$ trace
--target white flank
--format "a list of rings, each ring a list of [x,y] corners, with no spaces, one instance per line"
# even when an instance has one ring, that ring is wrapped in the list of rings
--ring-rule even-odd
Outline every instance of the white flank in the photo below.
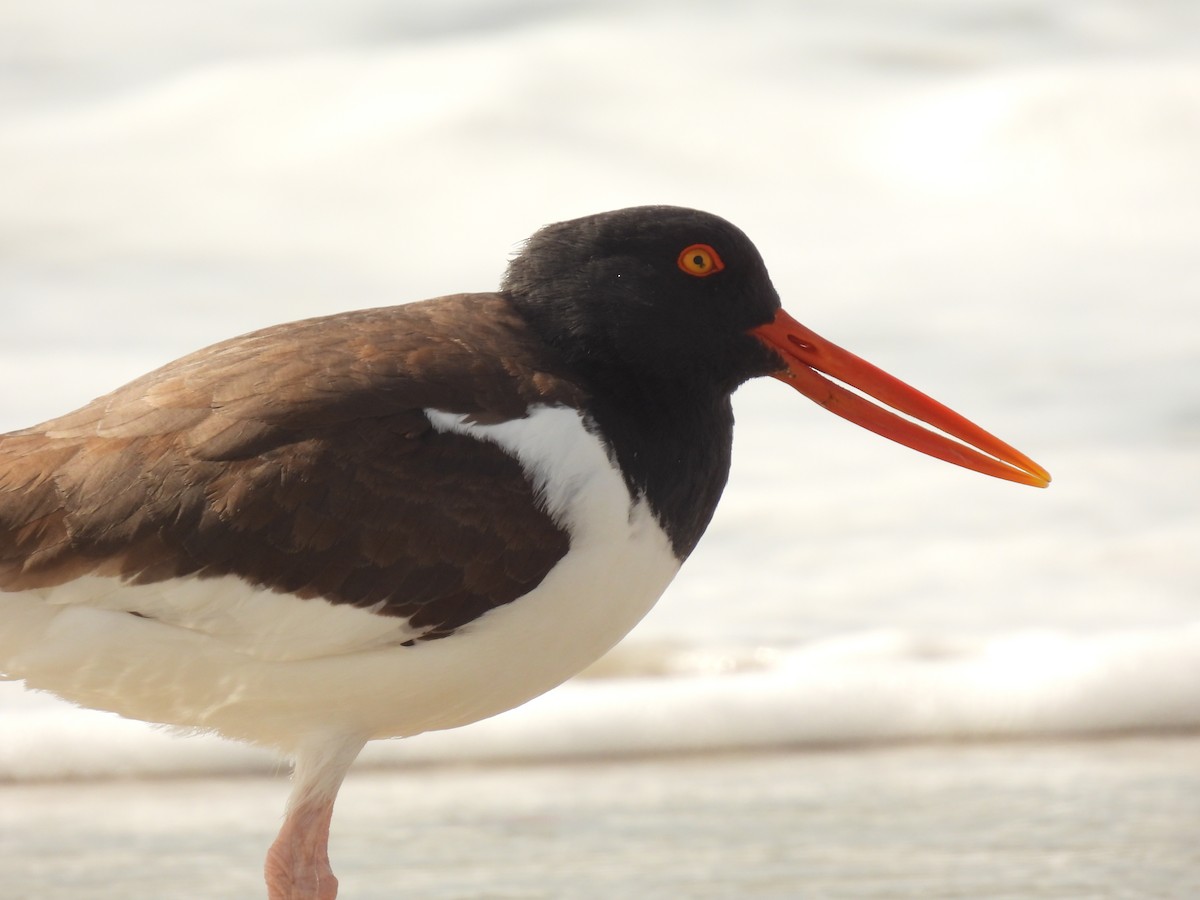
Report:
[[[88,577],[54,589],[0,594],[0,672],[83,705],[185,728],[209,730],[291,751],[322,733],[333,731],[375,739],[459,726],[510,709],[564,681],[607,651],[646,614],[678,570],[679,562],[643,500],[632,498],[600,440],[586,429],[578,411],[564,407],[534,407],[526,418],[495,425],[472,425],[461,416],[428,409],[433,426],[494,443],[519,460],[551,517],[571,534],[571,550],[534,591],[488,613],[444,639],[399,646],[413,634],[404,621],[322,601],[253,589],[233,577],[129,586],[109,578]]]

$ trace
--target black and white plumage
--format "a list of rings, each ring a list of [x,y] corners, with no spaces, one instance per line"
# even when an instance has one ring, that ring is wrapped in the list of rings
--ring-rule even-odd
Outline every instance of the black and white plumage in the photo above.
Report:
[[[366,741],[461,725],[507,710],[561,683],[608,650],[646,614],[696,544],[712,516],[728,474],[732,436],[731,393],[748,378],[774,374],[841,415],[941,458],[1027,484],[1046,485],[1045,470],[976,427],[806,330],[783,313],[760,256],[742,232],[715,216],[672,207],[644,207],[547,226],[513,260],[501,290],[300,321],[235,338],[169,364],[61,418],[0,437],[0,673],[86,706],[273,747],[297,761],[288,817],[267,861],[271,898],[333,897],[337,891],[325,850],[334,796],[347,769]],[[986,456],[885,412],[815,373],[820,369],[987,452]]]

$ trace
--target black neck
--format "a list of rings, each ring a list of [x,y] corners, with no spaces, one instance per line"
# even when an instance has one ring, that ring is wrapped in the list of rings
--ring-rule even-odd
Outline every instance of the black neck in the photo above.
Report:
[[[620,385],[609,382],[593,386],[589,412],[615,455],[631,494],[644,497],[669,538],[676,556],[682,561],[692,552],[710,521],[727,480],[731,457],[733,417],[729,394],[713,390],[693,389],[677,384],[668,386]]]

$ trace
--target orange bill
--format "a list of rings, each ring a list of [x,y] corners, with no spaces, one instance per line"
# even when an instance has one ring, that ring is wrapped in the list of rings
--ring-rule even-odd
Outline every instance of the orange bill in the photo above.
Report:
[[[781,309],[772,322],[749,332],[780,354],[787,367],[775,376],[830,411],[877,434],[941,460],[999,478],[1037,487],[1047,487],[1051,480],[1049,473],[1028,457],[950,409],[853,354],[829,342],[802,325]],[[886,406],[877,405],[831,379],[859,390]],[[885,406],[932,426],[935,432],[887,409]]]

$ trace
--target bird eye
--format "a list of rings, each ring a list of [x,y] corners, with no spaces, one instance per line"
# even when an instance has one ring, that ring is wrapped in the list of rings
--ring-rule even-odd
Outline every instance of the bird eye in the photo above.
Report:
[[[705,277],[720,271],[724,268],[724,264],[716,250],[706,244],[693,244],[684,249],[680,254],[677,261],[679,268],[685,273],[698,277]]]

